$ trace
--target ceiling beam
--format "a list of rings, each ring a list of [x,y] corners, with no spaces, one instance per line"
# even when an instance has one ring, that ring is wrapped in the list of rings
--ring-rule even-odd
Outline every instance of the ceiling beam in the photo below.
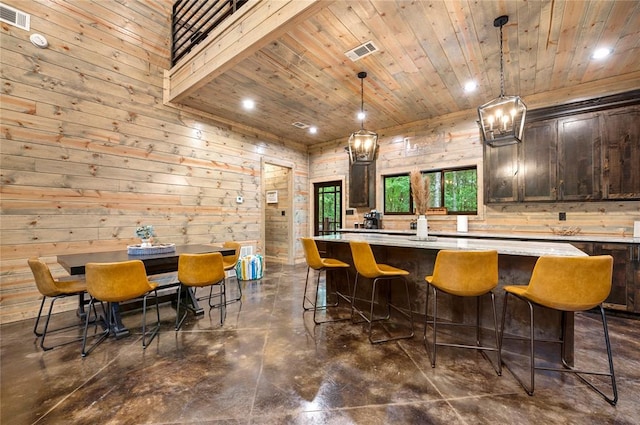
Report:
[[[285,33],[290,27],[316,13],[322,8],[328,6],[330,2],[319,0],[265,0],[263,1],[250,2],[241,8],[225,22],[210,34],[194,51],[182,58],[179,64],[164,73],[164,91],[163,96],[165,104],[179,103],[207,84]]]

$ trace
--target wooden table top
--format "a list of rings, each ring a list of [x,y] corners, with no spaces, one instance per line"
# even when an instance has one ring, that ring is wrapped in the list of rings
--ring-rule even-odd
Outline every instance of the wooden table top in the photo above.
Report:
[[[219,252],[223,255],[233,255],[236,251],[232,248],[227,248],[204,244],[193,244],[191,245],[177,245],[174,252],[152,254],[150,255],[129,255],[127,249],[112,251],[84,253],[57,255],[57,262],[62,265],[69,274],[74,275],[81,275],[85,274],[85,264],[91,262],[105,263],[110,262],[118,262],[138,259],[144,262],[148,274],[157,274],[177,271],[178,261],[179,255],[185,253],[200,253]]]

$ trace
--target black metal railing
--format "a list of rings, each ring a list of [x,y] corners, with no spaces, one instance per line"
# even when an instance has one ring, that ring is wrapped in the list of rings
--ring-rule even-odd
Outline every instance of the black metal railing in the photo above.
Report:
[[[234,13],[249,0],[177,0],[173,7],[172,24],[172,66],[176,64],[182,57],[191,51],[193,47],[206,38],[211,31],[228,17]]]

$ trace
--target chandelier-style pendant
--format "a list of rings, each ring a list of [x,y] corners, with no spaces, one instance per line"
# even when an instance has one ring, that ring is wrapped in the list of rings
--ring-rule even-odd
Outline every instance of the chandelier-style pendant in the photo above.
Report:
[[[377,151],[377,143],[378,137],[377,133],[369,131],[364,129],[363,82],[367,76],[367,72],[360,72],[356,75],[361,79],[361,114],[363,114],[361,121],[361,129],[351,134],[348,140],[348,150],[351,163],[362,163],[364,164],[374,162]]]
[[[501,96],[479,107],[478,110],[484,143],[496,147],[522,142],[526,111],[526,106],[520,97],[516,96]]]
[[[501,92],[499,97],[478,107],[479,121],[480,128],[482,132],[483,142],[492,147],[496,147],[519,143],[522,141],[524,127],[527,107],[519,96],[504,96],[503,46],[502,28],[508,21],[508,16],[504,15],[494,19],[494,27],[500,27],[500,64]]]

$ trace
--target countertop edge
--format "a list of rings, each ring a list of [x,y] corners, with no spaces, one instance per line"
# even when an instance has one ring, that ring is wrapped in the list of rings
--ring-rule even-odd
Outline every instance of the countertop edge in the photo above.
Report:
[[[567,236],[551,234],[526,234],[514,233],[510,234],[504,233],[496,233],[472,231],[468,232],[429,231],[429,235],[446,237],[467,238],[515,239],[516,240],[541,240],[557,242],[592,242],[615,243],[640,244],[640,238],[628,237],[590,235],[575,235]],[[336,231],[340,233],[360,233],[383,234],[408,236],[415,235],[415,230],[374,229],[357,229],[343,228]]]

